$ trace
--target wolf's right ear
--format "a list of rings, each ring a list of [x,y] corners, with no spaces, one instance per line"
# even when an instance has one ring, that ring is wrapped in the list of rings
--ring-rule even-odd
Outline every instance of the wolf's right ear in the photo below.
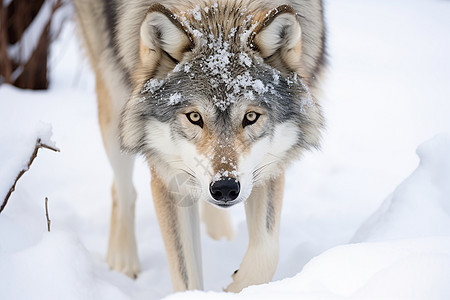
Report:
[[[282,5],[270,11],[269,11],[259,23],[250,37],[249,42],[250,47],[260,53],[267,63],[280,70],[293,71],[302,74],[301,60],[302,54],[302,30],[299,19],[294,9],[288,5]]]
[[[148,10],[144,20],[141,25],[140,32],[141,45],[140,46],[140,55],[142,63],[148,67],[155,67],[157,62],[160,64],[164,57],[169,59],[173,64],[181,60],[186,52],[192,49],[193,45],[192,38],[189,33],[172,12],[160,4],[153,4]]]

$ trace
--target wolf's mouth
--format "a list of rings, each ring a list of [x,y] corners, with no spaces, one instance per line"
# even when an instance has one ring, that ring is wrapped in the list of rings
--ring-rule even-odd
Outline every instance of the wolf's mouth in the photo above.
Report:
[[[242,202],[239,198],[238,200],[230,201],[224,201],[210,200],[209,202],[219,207],[224,208],[228,208],[237,204],[241,202]]]

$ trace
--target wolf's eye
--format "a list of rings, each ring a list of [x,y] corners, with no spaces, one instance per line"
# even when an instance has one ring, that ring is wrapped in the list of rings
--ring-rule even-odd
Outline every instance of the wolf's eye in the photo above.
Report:
[[[186,116],[191,123],[200,126],[202,129],[203,127],[203,121],[201,115],[197,112],[189,112],[191,113],[187,113]]]
[[[244,127],[248,126],[246,125],[251,125],[255,123],[258,119],[260,115],[260,114],[253,111],[246,113],[243,120],[242,125]]]

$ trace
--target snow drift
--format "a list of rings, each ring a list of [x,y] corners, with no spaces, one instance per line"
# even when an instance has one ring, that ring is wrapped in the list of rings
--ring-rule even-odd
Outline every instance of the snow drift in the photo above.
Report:
[[[450,236],[450,134],[442,134],[429,141],[422,144],[417,150],[420,161],[419,167],[401,184],[394,191],[384,202],[378,210],[362,225],[353,238],[353,242],[392,240],[406,238],[446,235]]]

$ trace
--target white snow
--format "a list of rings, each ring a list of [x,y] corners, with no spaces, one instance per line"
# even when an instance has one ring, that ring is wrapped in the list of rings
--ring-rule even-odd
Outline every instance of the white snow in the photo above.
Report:
[[[250,67],[252,65],[252,61],[250,57],[249,57],[247,53],[243,52],[244,53],[240,53],[239,56],[240,63],[243,67],[244,66]],[[232,33],[233,35],[235,34],[233,33]]]
[[[152,78],[153,79],[149,79],[144,85],[142,91],[141,89],[141,94],[144,95],[146,93],[153,93],[159,89],[164,83],[164,80]],[[145,97],[142,98],[145,100]]]
[[[200,8],[201,7],[197,6],[191,11],[191,13],[193,16],[195,20],[200,21],[202,20],[202,16],[201,13]]]
[[[172,105],[178,104],[178,103],[182,101],[182,95],[178,92],[177,92],[173,94],[169,97],[169,104]]]
[[[4,252],[0,259],[0,272],[3,276],[0,285],[2,299],[109,299],[129,299],[117,287],[104,283],[102,279],[98,278],[94,272],[94,263],[90,254],[81,243],[77,237],[67,232],[60,232],[56,231],[44,235],[38,243],[20,251],[15,251],[11,254]],[[9,235],[8,239],[14,239],[15,235]]]
[[[327,1],[326,13],[329,29],[330,70],[322,103],[328,119],[322,151],[307,154],[287,171],[280,237],[280,261],[273,283],[248,288],[238,295],[221,293],[222,288],[231,282],[231,273],[238,268],[246,249],[247,237],[243,204],[231,209],[237,236],[232,242],[210,240],[202,227],[202,246],[205,287],[209,292],[190,292],[171,295],[172,299],[248,298],[253,299],[449,299],[450,255],[450,132],[450,91],[449,28],[450,2],[434,0],[362,1]],[[112,175],[102,144],[98,126],[93,77],[76,46],[73,24],[69,23],[53,50],[51,79],[53,88],[46,92],[22,91],[3,84],[0,89],[0,194],[14,179],[38,136],[55,141],[61,152],[56,153],[42,149],[30,169],[20,180],[5,209],[0,215],[0,299],[158,299],[169,295],[172,291],[164,249],[151,200],[148,171],[142,159],[137,160],[134,179],[138,195],[136,211],[136,230],[143,273],[135,280],[109,270],[105,262],[110,210],[110,187]],[[45,196],[49,198],[49,211],[52,229],[48,234],[44,205]]]

